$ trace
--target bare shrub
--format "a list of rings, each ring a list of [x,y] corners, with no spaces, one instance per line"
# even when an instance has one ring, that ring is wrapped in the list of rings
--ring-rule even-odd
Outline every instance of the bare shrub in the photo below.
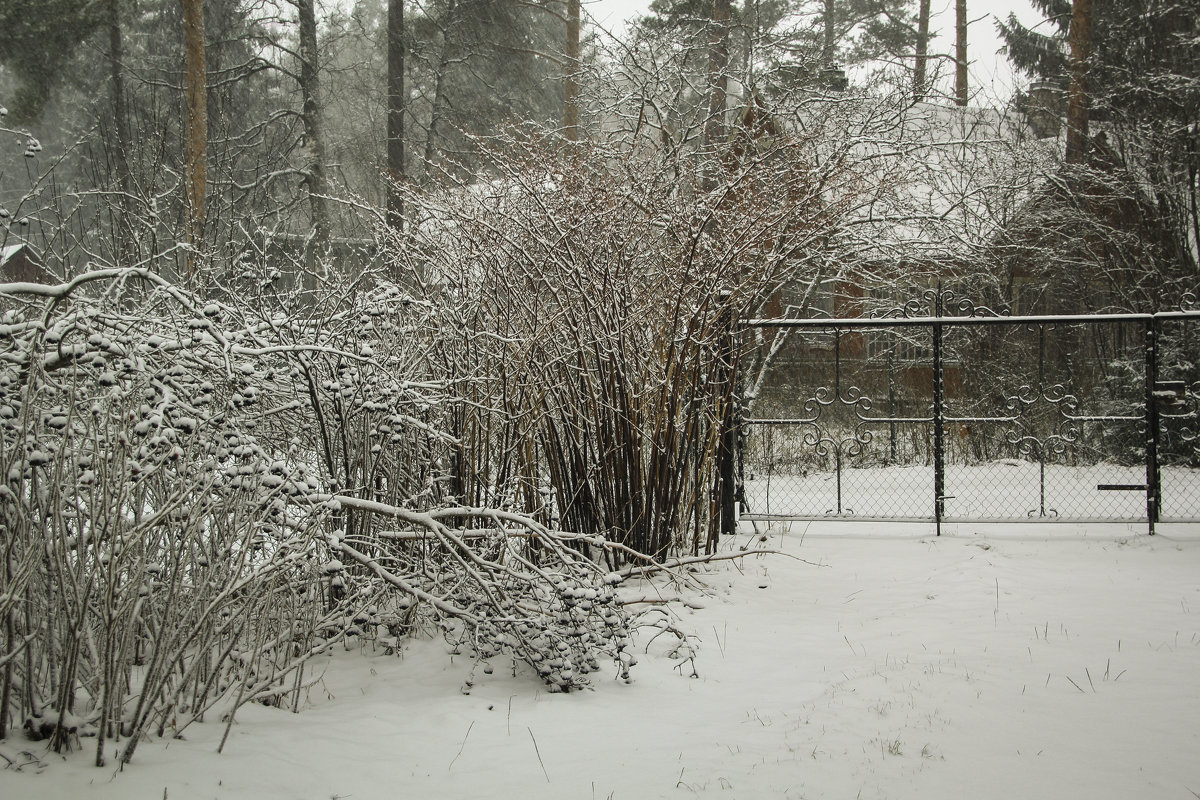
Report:
[[[423,276],[423,292],[454,321],[439,353],[445,374],[480,378],[462,384],[462,414],[450,426],[462,443],[453,465],[454,495],[465,503],[519,508],[554,526],[606,538],[660,558],[671,552],[712,550],[718,531],[718,464],[727,417],[734,402],[733,372],[740,351],[733,345],[733,320],[759,306],[803,264],[844,208],[821,187],[828,171],[818,167],[809,143],[783,136],[736,148],[717,188],[708,188],[696,164],[594,142],[560,150],[553,141],[515,138],[501,142],[492,183],[411,196],[405,203],[422,214],[407,238],[395,242],[393,257],[400,271]]]
[[[350,283],[307,293],[255,290],[253,282],[199,296],[146,270],[93,271],[61,286],[0,285],[6,308],[0,333],[0,468],[2,472],[0,607],[3,632],[0,734],[7,735],[18,720],[59,750],[95,735],[97,764],[105,763],[107,742],[120,741],[119,760],[128,762],[144,735],[177,732],[218,708],[230,724],[238,706],[253,701],[298,707],[307,660],[343,639],[389,643],[416,624],[438,623],[468,637],[481,658],[504,649],[529,662],[556,689],[582,686],[603,651],[614,657],[623,675],[631,659],[622,656],[626,622],[603,570],[529,519],[506,518],[536,536],[465,541],[441,520],[431,524],[442,545],[387,535],[385,520],[439,503],[437,465],[451,440],[440,431],[445,384],[424,369],[432,327],[426,307],[407,301],[395,286]]]

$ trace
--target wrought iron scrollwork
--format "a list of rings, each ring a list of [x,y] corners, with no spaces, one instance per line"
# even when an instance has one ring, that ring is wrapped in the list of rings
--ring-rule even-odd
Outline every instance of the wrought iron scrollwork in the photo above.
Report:
[[[1060,383],[1041,389],[1028,385],[1021,386],[1015,394],[1005,398],[1005,408],[1012,412],[1011,416],[993,418],[986,421],[1021,425],[1003,431],[1004,442],[1014,447],[1019,455],[1040,460],[1057,458],[1065,454],[1070,446],[1078,443],[1081,433],[1080,423],[1089,419],[1078,414],[1079,400]],[[1020,424],[1040,407],[1057,410],[1058,418],[1053,427],[1040,435],[1028,432],[1028,427]]]
[[[803,400],[806,417],[794,421],[802,426],[804,443],[815,450],[816,454],[822,458],[837,457],[859,457],[873,440],[873,433],[864,426],[868,424],[886,423],[894,420],[865,416],[873,408],[872,399],[855,386],[848,387],[843,394],[839,392],[834,387],[822,386],[816,388],[813,395]],[[853,427],[849,435],[839,436],[821,426],[824,409],[835,405],[849,409],[859,421]]]
[[[1008,316],[1008,311],[1000,312],[986,306],[977,304],[968,297],[956,295],[951,289],[927,289],[918,297],[909,299],[901,305],[892,308],[882,313],[873,313],[872,318],[882,319],[938,317],[946,316],[959,317],[999,317]]]
[[[1178,431],[1179,442],[1190,444],[1194,452],[1200,453],[1200,380],[1189,385],[1185,385],[1183,393],[1176,403],[1159,410],[1159,423],[1183,422]]]
[[[827,510],[828,514],[854,513],[842,505],[842,473],[844,460],[861,457],[875,438],[870,426],[911,420],[871,416],[874,405],[871,397],[858,387],[853,385],[842,389],[836,382],[834,386],[817,386],[811,395],[802,399],[803,416],[786,420],[788,424],[799,426],[803,443],[818,458],[832,460],[836,479],[836,506]],[[846,425],[838,425],[838,420],[831,418],[833,408],[846,409],[851,416]]]

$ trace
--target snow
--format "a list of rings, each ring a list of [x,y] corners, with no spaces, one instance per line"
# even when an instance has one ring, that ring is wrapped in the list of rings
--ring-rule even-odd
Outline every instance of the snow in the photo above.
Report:
[[[5,245],[0,248],[0,265],[3,265],[26,245],[22,242],[17,244]]]
[[[778,797],[849,798],[1192,797],[1200,787],[1200,525],[1163,525],[1160,535],[1148,538],[1140,525],[952,525],[937,539],[927,524],[779,523],[726,545],[772,547],[785,553],[714,565],[699,574],[709,593],[649,582],[622,587],[627,597],[675,596],[670,623],[693,637],[694,663],[668,657],[675,637],[642,631],[633,684],[597,677],[594,692],[548,695],[534,678],[494,659],[492,675],[460,657],[451,659],[440,639],[410,642],[400,655],[337,653],[307,673],[317,679],[300,714],[258,706],[241,709],[222,755],[215,752],[225,726],[215,719],[186,729],[184,741],[146,742],[123,773],[93,768],[88,748],[64,760],[19,737],[0,743],[0,753],[22,764],[25,749],[43,764],[0,771],[0,795],[8,797],[158,798],[575,798]]]

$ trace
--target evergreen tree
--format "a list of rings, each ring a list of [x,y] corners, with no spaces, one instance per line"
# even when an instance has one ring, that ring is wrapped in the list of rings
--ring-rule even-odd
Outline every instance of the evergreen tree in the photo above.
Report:
[[[526,121],[557,125],[562,120],[562,87],[565,41],[565,7],[560,3],[526,3],[515,0],[433,0],[421,6],[408,18],[411,89],[410,121],[414,129],[410,140],[424,138],[424,146],[413,155],[425,163],[416,173],[430,180],[442,171],[468,178],[481,167],[474,137],[491,135],[507,124]]]
[[[6,0],[0,4],[0,63],[9,68],[18,80],[19,86],[10,106],[10,111],[16,120],[31,120],[40,117],[50,96],[52,88],[61,77],[63,69],[78,48],[104,21],[104,9],[98,4],[89,0]]]
[[[912,0],[764,0],[760,2],[745,0],[742,4],[731,3],[731,24],[736,28],[752,28],[773,33],[788,40],[789,47],[799,59],[841,64],[856,64],[888,56],[906,56],[915,48],[917,29]],[[701,29],[712,16],[713,0],[653,0],[641,24],[652,29]]]
[[[1200,107],[1200,48],[1195,47],[1200,34],[1200,3],[1195,0],[1156,0],[1150,3],[1121,0],[1095,2],[1092,15],[1091,56],[1088,66],[1091,106],[1098,117],[1126,121],[1168,121],[1184,126],[1195,125]],[[1031,0],[1031,4],[1044,15],[1049,25],[1023,26],[1014,15],[997,24],[1011,63],[1029,76],[1065,87],[1069,76],[1069,35],[1072,16],[1071,0]]]
[[[776,81],[766,80],[761,87],[769,92],[773,83],[781,79],[785,83],[836,85],[843,80],[836,68],[882,60],[911,59],[919,42],[914,0],[746,0],[730,3],[730,69],[741,66],[743,75],[734,75],[744,83],[757,86],[761,83],[753,71],[773,75]],[[714,0],[652,0],[648,15],[638,23],[647,31],[663,33],[672,31],[681,36],[703,35],[713,14]]]
[[[1195,289],[1194,268],[1200,248],[1200,49],[1194,45],[1200,37],[1200,3],[1195,0],[1153,0],[1149,2],[1098,0],[1091,4],[1089,42],[1072,76],[1071,34],[1073,12],[1078,10],[1070,0],[1030,0],[1045,15],[1048,25],[1025,27],[1012,15],[998,26],[1012,64],[1032,78],[1064,89],[1070,84],[1079,96],[1073,98],[1067,158],[1077,169],[1063,173],[1076,194],[1107,197],[1106,202],[1138,210],[1136,214],[1119,214],[1095,221],[1096,235],[1143,230],[1158,256],[1143,263],[1158,276],[1151,284],[1161,288],[1149,306],[1178,299],[1177,289]]]

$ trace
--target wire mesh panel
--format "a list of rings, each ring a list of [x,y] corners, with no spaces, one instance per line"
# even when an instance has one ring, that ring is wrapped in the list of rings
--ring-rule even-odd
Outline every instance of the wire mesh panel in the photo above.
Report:
[[[773,386],[770,380],[742,427],[743,509],[749,516],[978,520],[1200,520],[1200,315],[1179,313],[1163,315],[1111,315],[1095,317],[1012,317],[813,321],[797,325],[799,357],[785,363]]]
[[[933,516],[933,466],[910,459],[889,462],[882,457],[889,449],[888,442],[877,440],[852,445],[862,450],[856,455],[845,453],[849,446],[844,439],[835,439],[819,453],[814,439],[819,440],[820,429],[807,426],[772,424],[751,424],[746,430],[743,467],[745,508],[752,515],[797,518],[836,516],[860,518],[927,519]]]
[[[1154,394],[1159,420],[1158,459],[1160,467],[1161,519],[1165,521],[1185,521],[1200,518],[1200,323],[1189,318],[1163,321],[1158,335],[1157,382]]]
[[[895,331],[883,325],[873,329],[847,331],[835,327],[801,336],[795,346],[803,358],[793,363],[781,390],[769,391],[745,426],[743,461],[746,509],[750,514],[806,518],[830,516],[860,518],[933,519],[934,511],[931,342],[928,330]]]
[[[1144,446],[1144,338],[1141,323],[1125,321],[1077,323],[1059,322],[1022,323],[1010,321],[989,325],[950,327],[945,333],[945,423],[947,435],[945,458],[946,494],[945,519],[990,519],[1137,520],[1146,518],[1146,458]]]

